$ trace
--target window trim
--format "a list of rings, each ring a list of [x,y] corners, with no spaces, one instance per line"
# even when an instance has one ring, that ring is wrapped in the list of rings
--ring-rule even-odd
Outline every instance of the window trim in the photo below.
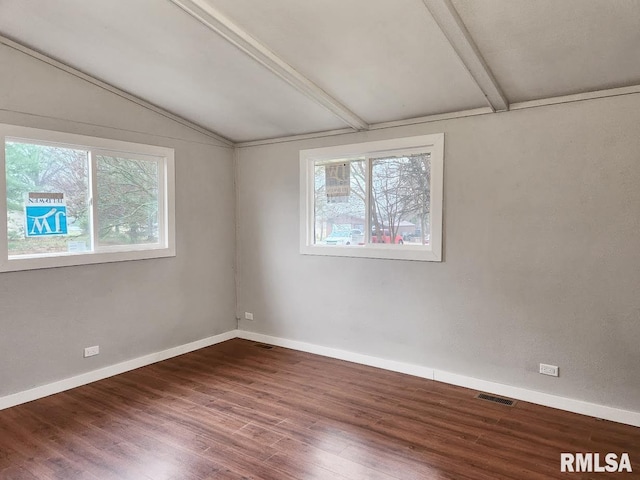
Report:
[[[444,133],[425,135],[302,150],[300,152],[300,253],[306,255],[315,255],[441,262],[442,257],[443,203],[444,169]],[[430,214],[430,244],[426,246],[404,246],[367,243],[361,246],[339,246],[319,245],[314,243],[314,166],[315,162],[342,159],[365,157],[368,172],[370,159],[418,147],[425,153],[431,153]],[[367,202],[365,218],[369,216],[369,206]],[[370,197],[371,192],[369,190],[366,197]]]
[[[175,165],[174,150],[170,148],[75,134],[4,124],[0,124],[0,272],[5,272],[126,261],[168,257],[176,256],[175,236]],[[97,251],[77,253],[39,254],[10,258],[8,250],[7,225],[5,147],[7,136],[12,140],[21,140],[35,144],[52,145],[89,151],[90,168],[89,196],[96,195],[91,190],[95,185],[95,152],[104,153],[120,153],[129,155],[133,158],[144,156],[152,156],[159,159],[159,176],[158,203],[162,205],[163,215],[159,215],[158,229],[164,233],[158,244],[146,244],[102,247]]]

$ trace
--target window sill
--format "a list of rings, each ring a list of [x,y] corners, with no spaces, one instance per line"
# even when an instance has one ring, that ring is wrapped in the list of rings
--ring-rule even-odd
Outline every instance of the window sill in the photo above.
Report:
[[[416,261],[441,262],[442,258],[441,253],[429,247],[402,245],[374,245],[342,246],[309,245],[305,246],[301,246],[300,253],[304,255],[335,256],[342,257],[384,259]]]
[[[176,257],[175,248],[160,247],[154,248],[147,247],[143,250],[113,251],[106,252],[64,253],[54,256],[49,255],[47,256],[36,255],[30,256],[16,256],[4,261],[0,266],[0,272],[7,272],[74,266],[139,260],[170,257]]]

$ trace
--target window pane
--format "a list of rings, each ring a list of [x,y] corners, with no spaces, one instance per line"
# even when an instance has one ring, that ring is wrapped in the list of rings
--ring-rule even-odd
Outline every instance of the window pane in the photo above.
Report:
[[[429,245],[430,191],[430,156],[428,153],[372,159],[371,176],[371,242],[408,245]]]
[[[87,251],[90,247],[90,231],[88,205],[88,152],[81,150],[52,146],[37,145],[15,141],[6,141],[5,145],[6,163],[7,209],[7,235],[9,256],[70,253]]]
[[[365,241],[364,229],[365,225],[365,200],[366,196],[365,167],[365,160],[347,160],[345,161],[315,165],[315,188],[314,193],[315,219],[314,226],[315,232],[314,243],[325,245],[363,245]]]
[[[158,209],[159,205],[158,197],[159,177],[158,162],[154,160],[138,160],[112,156],[96,155],[97,177],[97,201],[98,245],[105,246],[120,245],[151,244],[159,243]]]

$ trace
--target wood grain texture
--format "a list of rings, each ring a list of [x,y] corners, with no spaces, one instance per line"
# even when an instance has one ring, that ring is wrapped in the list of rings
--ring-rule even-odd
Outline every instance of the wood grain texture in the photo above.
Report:
[[[640,429],[522,402],[511,408],[475,399],[476,391],[278,347],[264,349],[253,342],[237,339],[0,412],[0,479],[43,480],[204,480],[208,479],[321,480],[524,480],[615,478],[640,479]],[[560,452],[628,452],[635,472],[614,474],[560,473]]]

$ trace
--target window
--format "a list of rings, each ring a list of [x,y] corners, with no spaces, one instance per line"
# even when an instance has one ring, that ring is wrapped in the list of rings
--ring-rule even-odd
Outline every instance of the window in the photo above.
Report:
[[[437,134],[300,151],[301,219],[301,253],[306,254],[431,261],[442,261],[442,218],[444,134]]]
[[[7,218],[0,218],[0,271],[9,271],[174,256],[174,162],[173,149],[0,124],[0,134],[4,146],[0,154],[0,198],[6,201],[0,210]]]

